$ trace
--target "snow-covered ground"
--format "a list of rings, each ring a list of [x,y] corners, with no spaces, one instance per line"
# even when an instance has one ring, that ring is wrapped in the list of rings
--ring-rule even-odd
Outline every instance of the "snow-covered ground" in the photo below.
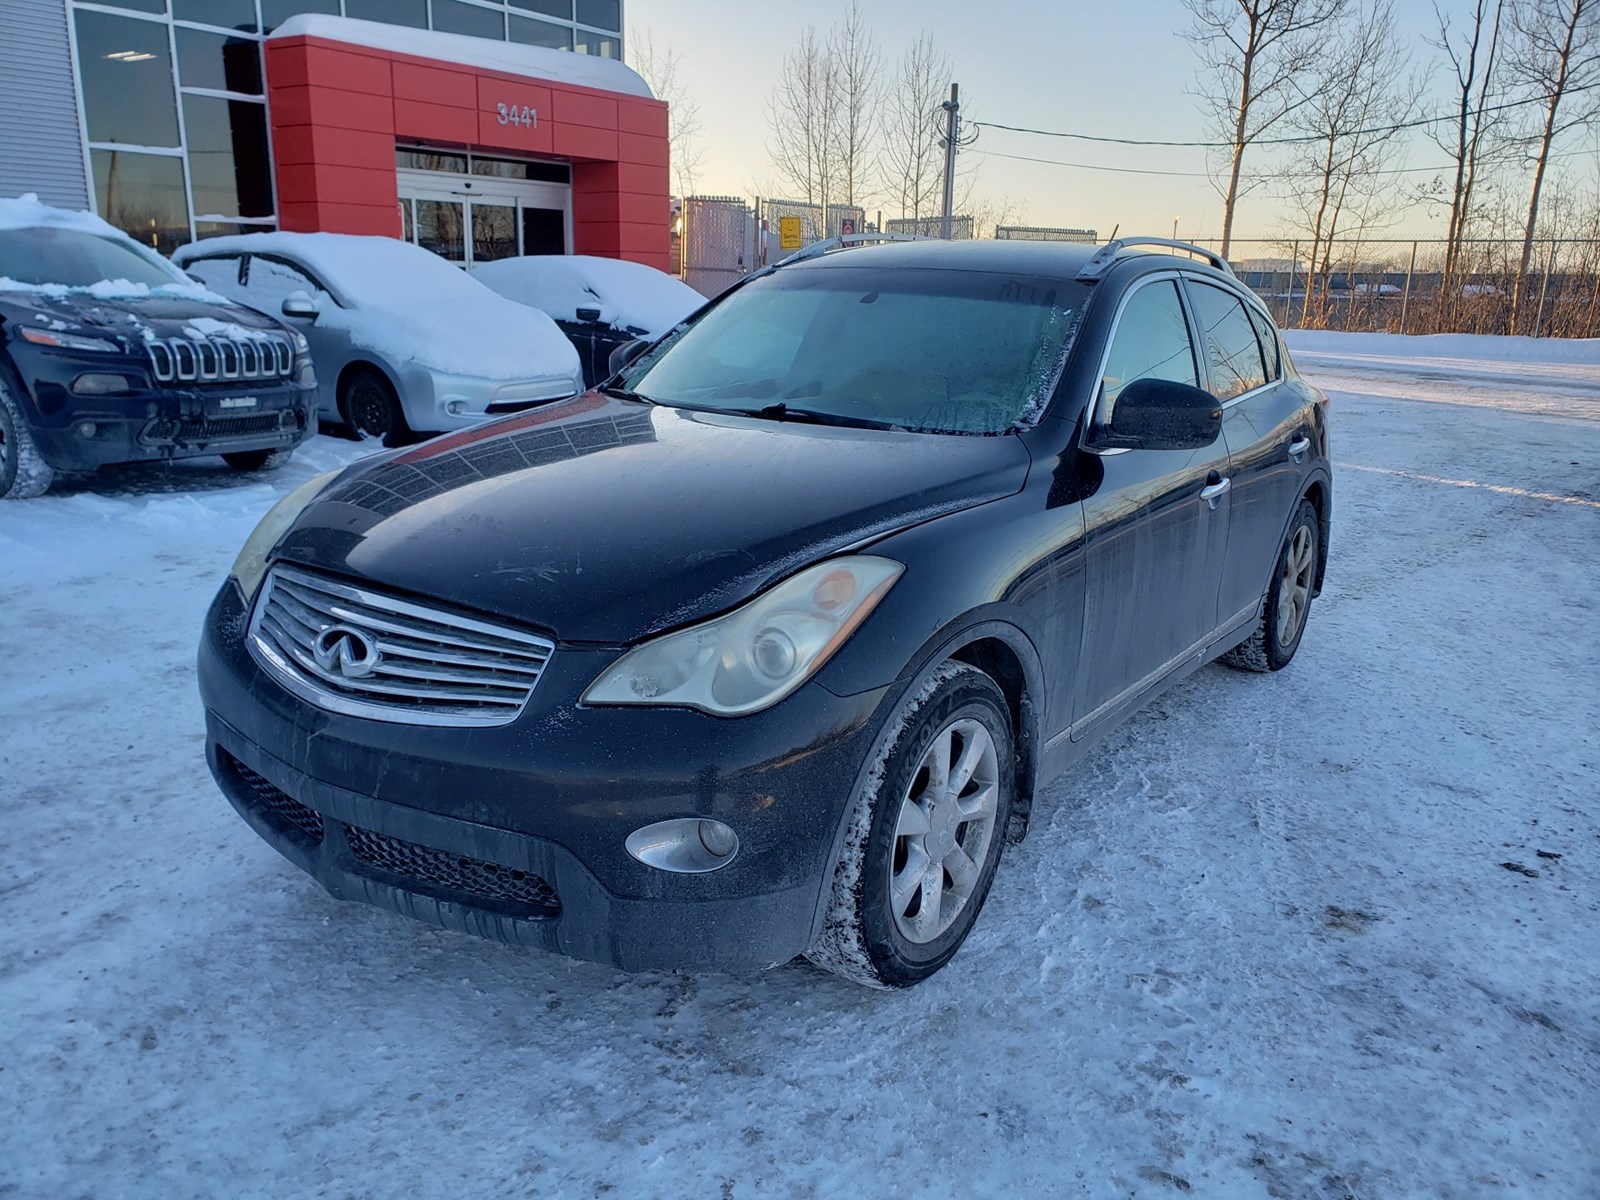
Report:
[[[977,932],[948,970],[911,993],[868,993],[801,964],[743,976],[636,976],[443,932],[328,897],[256,838],[221,800],[205,772],[192,658],[202,612],[252,522],[276,496],[354,450],[321,438],[269,483],[198,464],[118,472],[0,512],[0,1196],[11,1197],[726,1197],[1529,1197],[1590,1200],[1600,1192],[1600,421],[1600,365],[1481,360],[1451,348],[1449,369],[1371,341],[1360,347],[1300,347],[1301,366],[1332,390],[1338,472],[1331,572],[1296,663],[1273,678],[1208,667],[1112,735],[1088,763],[1042,795],[1031,836],[1008,854]]]

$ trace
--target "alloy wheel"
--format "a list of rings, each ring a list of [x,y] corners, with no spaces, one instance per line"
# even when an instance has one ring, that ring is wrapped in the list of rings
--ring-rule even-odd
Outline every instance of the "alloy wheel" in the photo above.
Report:
[[[941,729],[931,742],[902,799],[894,837],[889,896],[895,925],[902,936],[916,944],[930,943],[951,927],[973,897],[995,828],[999,793],[999,765],[993,738],[985,724],[970,718],[957,720]]]
[[[1311,595],[1315,560],[1313,531],[1308,525],[1302,524],[1296,531],[1285,555],[1277,599],[1277,623],[1276,634],[1279,644],[1286,647],[1292,645],[1306,616]]]

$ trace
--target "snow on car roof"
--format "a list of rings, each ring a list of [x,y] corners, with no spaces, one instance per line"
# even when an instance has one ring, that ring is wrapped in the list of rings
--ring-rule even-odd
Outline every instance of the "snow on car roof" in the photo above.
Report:
[[[294,233],[281,231],[211,238],[179,248],[173,256],[182,264],[206,256],[243,253],[281,256],[306,268],[330,289],[341,308],[326,306],[320,319],[348,329],[354,341],[397,362],[414,361],[439,370],[507,381],[578,370],[576,351],[551,320],[542,313],[505,299],[435,253],[396,238],[332,233]]]
[[[474,277],[503,296],[564,320],[573,320],[578,307],[598,307],[602,319],[620,328],[641,330],[652,337],[665,332],[706,302],[702,295],[673,276],[642,264],[604,257],[551,255],[508,258],[483,264],[475,268]]]
[[[270,35],[268,40],[308,36],[481,68],[651,99],[655,99],[649,87],[636,72],[617,61],[596,56],[527,45],[491,42],[483,38],[406,28],[357,19],[315,14],[302,14],[289,18]]]
[[[37,292],[56,297],[77,293],[87,294],[99,299],[139,298],[157,293],[217,304],[227,304],[226,299],[197,284],[165,258],[90,212],[60,208],[42,203],[34,192],[16,198],[0,198],[0,230],[42,228],[70,230],[104,238],[130,249],[153,267],[171,278],[171,284],[153,289],[146,284],[120,279],[99,281],[87,287],[26,283],[4,277],[4,264],[0,262],[0,290]]]

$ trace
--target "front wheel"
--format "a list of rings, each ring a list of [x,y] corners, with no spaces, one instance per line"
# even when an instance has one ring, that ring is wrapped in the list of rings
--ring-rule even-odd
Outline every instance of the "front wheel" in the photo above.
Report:
[[[385,377],[372,370],[360,370],[349,378],[342,389],[339,399],[340,411],[348,427],[358,439],[372,438],[381,439],[387,447],[404,446],[411,438],[411,432],[394,389]]]
[[[966,664],[947,661],[930,674],[898,713],[876,764],[868,772],[852,806],[822,938],[806,955],[816,964],[859,983],[882,988],[909,987],[933,975],[955,955],[976,922],[997,868],[1015,790],[1013,736],[1006,699],[990,676]]]
[[[1221,661],[1231,666],[1258,672],[1277,671],[1288,665],[1294,656],[1305,630],[1316,581],[1320,534],[1316,510],[1309,501],[1302,501],[1285,538],[1263,603],[1261,621],[1249,639],[1223,655]]]
[[[54,471],[41,457],[26,420],[3,380],[0,380],[0,499],[25,499],[43,495],[53,482]]]
[[[293,453],[293,448],[284,448],[225,453],[221,456],[227,465],[239,472],[253,472],[278,469],[289,461]]]

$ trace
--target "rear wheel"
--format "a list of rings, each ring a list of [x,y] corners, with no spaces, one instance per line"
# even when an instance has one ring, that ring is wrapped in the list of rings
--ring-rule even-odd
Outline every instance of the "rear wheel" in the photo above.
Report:
[[[1224,663],[1245,670],[1268,672],[1280,670],[1292,660],[1305,630],[1315,586],[1320,534],[1316,510],[1309,501],[1302,501],[1283,543],[1263,604],[1261,621],[1249,639],[1221,657]]]
[[[293,448],[279,448],[225,453],[221,456],[226,463],[235,470],[243,472],[252,472],[278,469],[289,461],[293,453]]]
[[[879,766],[869,772],[852,806],[822,938],[806,955],[815,963],[856,982],[885,988],[913,986],[935,973],[955,955],[976,922],[997,868],[1014,792],[1013,737],[1005,698],[990,676],[966,664],[951,662],[940,665],[912,694],[916,697],[897,715]]]
[[[18,405],[4,381],[0,379],[0,499],[23,499],[37,497],[46,492],[54,479],[54,471],[41,457],[29,427]]]
[[[363,370],[351,375],[342,387],[339,398],[340,412],[355,437],[382,439],[386,446],[401,446],[411,439],[411,432],[394,389],[387,379],[375,371]]]

